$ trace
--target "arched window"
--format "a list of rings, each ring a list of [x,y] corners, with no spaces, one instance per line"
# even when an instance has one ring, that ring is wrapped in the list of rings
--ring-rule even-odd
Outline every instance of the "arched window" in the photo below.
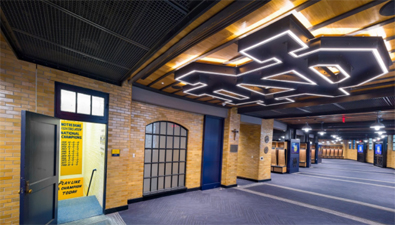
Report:
[[[172,190],[185,186],[186,161],[187,137],[188,132],[185,128],[172,122],[162,121],[152,123],[146,126],[145,135],[144,173],[144,181],[143,194],[151,194],[163,191]]]

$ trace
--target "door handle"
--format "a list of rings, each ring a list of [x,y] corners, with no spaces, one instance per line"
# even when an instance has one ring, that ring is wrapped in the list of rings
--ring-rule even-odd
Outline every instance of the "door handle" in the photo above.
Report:
[[[26,181],[25,186],[26,194],[31,194],[32,193],[32,189],[30,189],[29,182],[30,181]]]

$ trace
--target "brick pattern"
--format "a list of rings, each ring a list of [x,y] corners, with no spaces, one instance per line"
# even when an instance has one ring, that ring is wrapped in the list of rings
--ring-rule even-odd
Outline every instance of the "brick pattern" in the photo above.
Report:
[[[237,171],[238,153],[230,153],[230,145],[239,145],[239,138],[240,132],[237,134],[235,139],[232,130],[237,129],[235,130],[240,131],[240,115],[237,114],[237,107],[229,109],[227,118],[225,119],[224,128],[223,154],[222,169],[222,173],[221,184],[227,186],[236,184],[237,176]]]
[[[131,157],[128,163],[132,166],[131,167],[128,173],[128,179],[127,183],[128,189],[128,199],[130,199],[142,197],[143,191],[144,152],[145,130],[146,125],[158,121],[169,121],[177,123],[184,127],[188,130],[187,154],[186,177],[186,187],[191,188],[200,187],[201,168],[203,129],[204,116],[199,114],[191,113],[167,108],[148,104],[140,102],[133,101],[132,104],[131,129],[131,154],[135,154],[135,158]]]
[[[260,153],[261,135],[261,125],[247,124],[240,124],[240,133],[238,155],[237,176],[251,179],[258,180],[259,160]]]
[[[272,145],[273,133],[274,121],[275,120],[272,119],[268,120],[262,120],[261,129],[261,139],[260,156],[262,156],[265,158],[261,161],[259,161],[259,171],[258,180],[264,180],[271,179],[271,153]],[[265,137],[267,136],[269,137],[269,141],[267,144],[265,141]],[[268,149],[268,153],[266,155],[264,152],[265,147],[269,148]]]
[[[17,192],[19,188],[20,170],[20,144],[21,110],[27,110],[54,117],[54,82],[57,81],[90,89],[102,91],[110,94],[109,111],[108,138],[107,191],[106,208],[111,208],[126,205],[130,188],[126,185],[128,172],[130,168],[129,160],[130,138],[131,98],[131,86],[126,83],[121,86],[117,86],[61,71],[38,65],[36,79],[36,64],[21,61],[17,59],[3,37],[0,35],[0,44],[1,50],[0,57],[1,61],[0,74],[0,162],[0,224],[19,223],[19,196]],[[111,149],[121,149],[121,157],[111,157]]]

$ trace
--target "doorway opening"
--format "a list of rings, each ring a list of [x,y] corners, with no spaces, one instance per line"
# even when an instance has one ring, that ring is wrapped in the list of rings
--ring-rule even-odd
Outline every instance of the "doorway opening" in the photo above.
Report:
[[[65,120],[61,120],[60,125],[61,131],[59,149],[59,172],[58,195],[58,223],[61,224],[103,214],[105,169],[105,165],[106,133],[107,129],[105,124]]]

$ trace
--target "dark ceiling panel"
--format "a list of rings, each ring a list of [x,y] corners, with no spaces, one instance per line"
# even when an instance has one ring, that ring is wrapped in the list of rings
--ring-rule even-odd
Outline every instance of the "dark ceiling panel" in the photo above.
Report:
[[[172,0],[164,1],[108,1],[103,0],[93,1],[68,0],[56,1],[41,0],[29,1],[10,1],[5,0],[0,3],[5,20],[2,24],[2,30],[13,47],[19,58],[90,77],[112,83],[119,84],[126,76],[132,68],[151,52],[156,50],[197,16],[212,6],[216,2],[208,1],[176,1]],[[39,46],[28,46],[35,43]]]
[[[341,103],[337,103],[340,105],[346,109],[346,110],[350,110],[361,109],[368,107],[374,108],[375,107],[384,107],[389,105],[382,99],[384,98],[375,98],[373,99],[369,99],[357,101]]]

